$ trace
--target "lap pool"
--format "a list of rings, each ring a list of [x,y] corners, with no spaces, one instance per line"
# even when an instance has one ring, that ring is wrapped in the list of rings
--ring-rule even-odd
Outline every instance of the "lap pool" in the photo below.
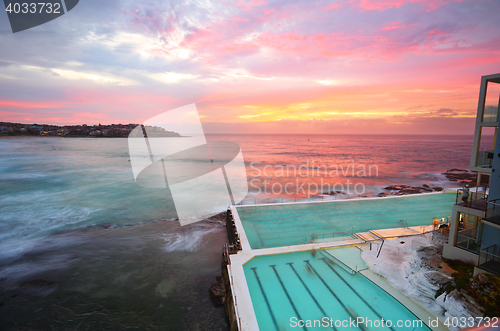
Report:
[[[361,274],[343,266],[337,260],[329,258],[324,251],[303,251],[299,252],[255,257],[246,263],[243,267],[258,325],[260,330],[390,330],[395,331],[404,330],[429,331],[430,329],[405,307],[390,295]],[[357,250],[356,246],[344,249]]]

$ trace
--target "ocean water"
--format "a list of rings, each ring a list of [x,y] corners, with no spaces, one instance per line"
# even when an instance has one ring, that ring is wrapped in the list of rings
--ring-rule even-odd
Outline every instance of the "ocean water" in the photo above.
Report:
[[[390,184],[423,185],[437,186],[449,188],[459,186],[447,180],[442,173],[451,168],[469,169],[473,136],[440,136],[396,135],[372,135],[368,136],[336,135],[237,135],[229,137],[240,145],[244,153],[250,193],[247,197],[247,203],[254,201],[263,202],[267,199],[289,201],[311,198],[334,199],[321,194],[331,191],[344,192],[335,198],[344,198],[363,195],[375,195],[384,191],[383,188]],[[222,140],[229,139],[224,135],[212,135],[211,140]],[[492,137],[487,137],[487,141],[492,141]]]
[[[224,226],[216,221],[205,221],[180,227],[169,190],[140,188],[134,181],[130,165],[126,139],[46,138],[0,138],[0,329],[13,330],[17,329],[56,330],[70,329],[89,330],[101,329],[224,330],[228,329],[223,309],[213,304],[208,294],[208,288],[220,272],[221,248],[227,239]],[[209,135],[208,140],[227,140],[239,143],[244,155],[250,192],[245,200],[292,199],[321,196],[327,188],[325,183],[352,194],[364,187],[365,193],[377,194],[388,184],[430,185],[451,187],[458,184],[447,181],[441,173],[451,168],[468,168],[473,136],[394,136],[276,135]],[[363,167],[376,166],[377,172],[357,174]],[[347,180],[359,185],[355,188],[347,188]],[[345,171],[355,166],[355,174]]]

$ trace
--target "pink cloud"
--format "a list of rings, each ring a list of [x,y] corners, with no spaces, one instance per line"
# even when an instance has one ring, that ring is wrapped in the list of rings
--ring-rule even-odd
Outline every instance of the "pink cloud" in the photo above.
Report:
[[[0,99],[0,108],[13,108],[22,109],[45,108],[61,108],[65,106],[64,102],[59,100],[49,101],[24,101],[12,100]]]
[[[341,4],[337,2],[335,2],[323,8],[323,12],[324,10],[325,12],[329,10],[341,7]]]
[[[266,5],[267,4],[267,0],[261,0],[263,1],[256,0],[252,0],[249,2],[238,0],[236,3],[237,6],[241,8],[241,10],[245,11],[249,11],[253,9],[254,7]]]
[[[374,10],[383,11],[389,9],[395,8],[399,8],[405,4],[414,3],[418,3],[427,9],[427,11],[432,11],[437,9],[449,3],[454,2],[459,2],[464,0],[359,0],[359,8],[366,10]],[[356,3],[358,0],[351,0],[350,3]]]
[[[384,31],[388,31],[398,29],[402,29],[406,27],[400,22],[393,22],[383,28],[381,29]]]
[[[229,18],[230,21],[239,22],[249,22],[250,20],[245,18],[237,17],[232,17],[234,18]]]

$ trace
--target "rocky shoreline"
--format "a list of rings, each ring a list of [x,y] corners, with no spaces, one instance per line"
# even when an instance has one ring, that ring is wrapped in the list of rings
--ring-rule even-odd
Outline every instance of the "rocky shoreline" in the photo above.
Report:
[[[447,260],[442,257],[443,244],[447,237],[438,233],[421,235],[403,239],[399,238],[386,241],[379,258],[376,251],[364,250],[362,256],[369,269],[388,280],[393,286],[426,309],[441,317],[443,322],[446,318],[472,318],[488,316],[498,316],[499,310],[498,304],[500,297],[498,293],[499,285],[499,278],[491,275],[483,274],[473,277],[474,266],[455,260]],[[458,328],[450,327],[452,331],[458,330]]]
[[[387,192],[382,192],[377,195],[381,197],[396,195],[401,195],[416,194],[432,192],[438,192],[443,191],[443,187],[436,186],[432,187],[427,184],[423,184],[422,186],[411,186],[402,184],[400,185],[391,185],[384,188]],[[454,168],[448,170],[442,174],[450,181],[456,182],[462,184],[468,184],[473,187],[477,181],[477,173],[471,172],[467,170]]]
[[[468,171],[469,170],[459,169],[454,168],[452,169],[445,171],[447,172],[442,173],[447,179],[451,181],[455,181],[459,183],[469,184],[473,184],[477,182],[477,173]]]
[[[377,195],[380,197],[395,195],[400,195],[415,194],[433,192],[438,192],[443,191],[443,187],[430,187],[428,184],[424,184],[421,186],[398,185],[393,185],[383,188],[389,192],[382,192]]]

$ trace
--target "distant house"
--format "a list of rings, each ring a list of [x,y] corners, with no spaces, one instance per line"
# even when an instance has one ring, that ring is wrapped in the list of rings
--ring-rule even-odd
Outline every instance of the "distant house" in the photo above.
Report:
[[[444,244],[443,257],[465,261],[476,265],[475,274],[486,272],[500,274],[500,137],[498,133],[498,129],[500,106],[500,73],[482,77],[479,98],[470,170],[478,173],[477,187],[470,190],[467,199],[463,198],[465,189],[458,190],[456,203],[453,207],[448,243]]]

